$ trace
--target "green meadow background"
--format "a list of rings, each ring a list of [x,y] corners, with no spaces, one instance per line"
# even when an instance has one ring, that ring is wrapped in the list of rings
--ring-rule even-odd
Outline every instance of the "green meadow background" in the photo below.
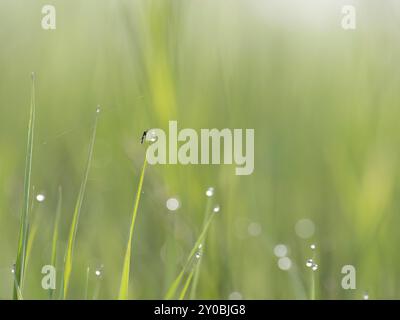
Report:
[[[145,152],[139,138],[145,129],[157,127],[167,129],[169,120],[178,120],[178,128],[255,128],[255,170],[251,176],[235,176],[234,165],[160,165],[147,167],[133,241],[129,299],[162,299],[182,266],[201,230],[207,202],[205,192],[209,186],[216,188],[211,203],[222,208],[213,221],[205,243],[195,298],[212,299],[309,299],[313,273],[317,299],[362,299],[367,292],[370,299],[400,299],[400,175],[400,72],[400,3],[395,0],[336,1],[332,0],[81,0],[0,0],[0,299],[12,299],[13,277],[11,269],[16,260],[20,218],[23,201],[24,172],[32,71],[36,74],[36,122],[32,170],[33,208],[30,218],[36,226],[29,259],[23,296],[27,299],[48,299],[48,292],[41,288],[41,267],[50,263],[52,237],[59,185],[63,195],[57,266],[57,287],[61,280],[63,257],[74,208],[83,174],[97,104],[101,105],[93,160],[77,233],[69,299],[85,298],[87,267],[89,271],[88,298],[117,299],[133,204]],[[46,31],[41,28],[41,7],[46,4],[55,5],[57,12],[57,30]],[[357,30],[344,31],[341,27],[343,4],[354,4],[357,10]],[[349,264],[355,266],[357,290],[343,290],[341,267]],[[291,265],[289,271],[280,269],[273,249],[277,244],[286,244]],[[295,227],[302,218],[315,225],[315,232],[306,239],[299,237]],[[314,273],[304,264],[312,255],[310,244],[316,244],[315,259],[320,268]],[[170,212],[165,202],[172,197],[179,199],[180,209]],[[41,204],[34,199],[39,192],[47,198]],[[103,275],[99,278],[94,271],[100,268]]]

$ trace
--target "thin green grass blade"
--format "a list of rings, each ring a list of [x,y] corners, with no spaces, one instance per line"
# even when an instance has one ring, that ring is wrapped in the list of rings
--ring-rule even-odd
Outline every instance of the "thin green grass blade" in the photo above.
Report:
[[[28,238],[26,251],[25,266],[25,270],[27,269],[28,263],[30,259],[31,254],[33,245],[37,232],[39,224],[36,220],[35,222],[32,223],[32,226],[28,226],[28,231],[29,233]]]
[[[59,223],[61,215],[62,205],[62,190],[61,186],[59,186],[58,191],[58,200],[57,204],[56,215],[54,223],[52,242],[52,244],[51,265],[56,268],[57,260],[57,247],[59,231]],[[49,298],[52,299],[54,294],[54,290],[49,290]]]
[[[24,263],[25,263],[24,267],[25,273],[26,275],[26,272],[30,258],[33,245],[33,243],[35,239],[39,224],[38,219],[34,217],[34,203],[33,199],[31,199],[30,210],[30,214],[27,231],[28,237],[26,248],[26,254]],[[34,194],[35,189],[33,185],[32,188],[32,194]],[[22,283],[24,283],[25,275],[22,279]]]
[[[207,221],[204,226],[202,231],[195,243],[188,257],[186,262],[181,271],[168,290],[165,297],[166,300],[174,299],[176,297],[177,291],[179,287],[184,274],[188,267],[194,256],[198,250],[200,245],[201,245],[205,238],[214,216],[214,214],[211,214],[207,220]]]
[[[28,126],[28,134],[26,152],[24,183],[24,193],[23,208],[21,216],[20,228],[15,273],[15,282],[13,296],[14,299],[18,299],[19,292],[21,293],[23,289],[23,282],[25,271],[25,264],[28,236],[29,213],[30,207],[31,176],[32,170],[32,161],[33,151],[34,135],[35,113],[35,76],[33,72],[31,76],[32,80],[30,114]]]
[[[316,285],[315,272],[312,268],[312,270],[310,270],[311,274],[310,292],[310,300],[315,300],[316,298]],[[312,260],[315,261],[315,251],[313,251]]]
[[[88,300],[89,283],[90,273],[90,267],[87,267],[86,276],[85,291],[85,295],[84,300]]]
[[[190,300],[194,300],[196,299],[196,295],[198,283],[200,275],[201,257],[200,260],[195,267],[194,274],[193,284],[190,291]]]
[[[176,295],[176,293],[178,289],[184,274],[185,268],[184,266],[181,271],[176,278],[168,290],[164,299],[167,300],[173,299]]]
[[[60,289],[58,295],[58,300],[62,300],[63,299],[64,291],[64,265],[66,264],[62,264],[63,268],[61,274],[60,285]]]
[[[17,296],[17,299],[20,300],[24,300],[22,294],[22,293],[19,286],[18,285],[17,281],[16,283],[16,279],[14,276],[14,284]]]
[[[183,287],[179,296],[179,300],[183,300],[185,298],[186,294],[187,291],[190,285],[192,280],[195,273],[196,268],[197,264],[196,265],[191,271]]]
[[[129,237],[125,254],[122,274],[118,299],[123,300],[128,299],[129,283],[130,270],[131,252],[132,243],[134,228],[138,210],[144,178],[145,171],[147,163],[146,156],[142,168],[142,169],[136,196],[132,217],[130,228]]]
[[[193,283],[191,287],[190,295],[190,299],[192,300],[196,299],[196,295],[198,282],[200,274],[200,268],[202,260],[201,257],[200,259],[196,265],[195,268],[194,274]],[[212,201],[211,197],[208,197],[206,206],[204,219],[203,223],[203,227],[204,226],[210,214],[212,214],[211,207]]]
[[[59,231],[59,224],[61,215],[62,205],[62,190],[61,185],[58,190],[58,199],[56,212],[56,216],[55,218],[53,231],[52,244],[51,265],[55,267],[56,266],[57,258],[57,246]]]
[[[72,269],[73,252],[79,220],[81,210],[86,188],[89,173],[91,165],[94,147],[97,127],[98,117],[99,112],[96,111],[95,123],[93,129],[91,140],[90,142],[88,156],[84,175],[79,192],[73,216],[71,227],[69,233],[66,252],[65,257],[64,265],[63,288],[63,298],[66,299],[67,297]]]
[[[93,295],[92,300],[98,300],[100,293],[102,285],[102,277],[96,276],[96,281]]]

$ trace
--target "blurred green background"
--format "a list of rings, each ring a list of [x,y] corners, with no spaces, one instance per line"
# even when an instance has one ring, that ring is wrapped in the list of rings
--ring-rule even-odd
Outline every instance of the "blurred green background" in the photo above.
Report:
[[[400,203],[399,174],[400,134],[399,117],[400,3],[395,0],[336,1],[332,0],[201,0],[58,0],[0,0],[0,299],[11,299],[13,279],[11,269],[16,257],[20,217],[22,207],[25,153],[30,94],[30,72],[35,71],[37,108],[33,168],[34,195],[44,193],[45,202],[34,201],[32,216],[38,227],[27,269],[24,298],[47,299],[48,293],[41,288],[41,266],[50,263],[52,233],[57,201],[58,186],[62,186],[63,200],[59,249],[63,253],[83,172],[96,106],[102,106],[93,161],[77,235],[69,298],[80,299],[84,297],[86,270],[90,267],[89,297],[112,299],[117,297],[134,198],[145,151],[139,140],[143,130],[153,127],[167,128],[169,120],[177,120],[179,128],[255,128],[255,172],[250,176],[234,176],[234,166],[177,165],[151,166],[147,169],[134,237],[130,299],[161,299],[180,270],[201,229],[207,198],[204,191],[214,186],[213,205],[221,205],[221,212],[214,220],[204,247],[197,298],[222,299],[309,299],[311,270],[304,265],[311,256],[310,244],[317,244],[316,259],[319,267],[315,274],[318,299],[362,299],[366,291],[371,299],[400,298],[399,249]],[[46,4],[55,5],[57,12],[57,30],[46,31],[41,28],[41,7]],[[354,4],[357,10],[357,30],[346,31],[340,27],[343,4]],[[357,290],[341,289],[341,267],[348,264],[354,265],[357,271]],[[281,260],[281,269],[273,248],[284,243],[289,259]],[[172,213],[166,207],[166,200],[172,197],[179,198],[180,208]],[[102,278],[96,277],[94,271],[102,266]]]

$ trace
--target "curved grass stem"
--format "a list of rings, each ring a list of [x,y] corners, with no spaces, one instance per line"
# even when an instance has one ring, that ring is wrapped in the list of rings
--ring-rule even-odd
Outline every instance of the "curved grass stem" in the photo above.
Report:
[[[118,298],[120,300],[124,300],[128,299],[129,285],[130,270],[130,266],[132,250],[132,245],[135,223],[138,211],[139,204],[142,192],[142,189],[147,161],[146,157],[145,157],[141,173],[138,187],[135,200],[134,207],[132,214],[128,241],[125,254],[123,267],[121,279],[120,288]]]

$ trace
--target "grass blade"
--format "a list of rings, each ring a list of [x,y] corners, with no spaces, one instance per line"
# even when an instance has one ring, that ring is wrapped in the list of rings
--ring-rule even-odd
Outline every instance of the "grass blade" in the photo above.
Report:
[[[59,229],[59,223],[61,215],[62,203],[62,190],[61,186],[59,186],[58,193],[58,200],[57,204],[56,215],[54,225],[52,241],[51,265],[56,268],[57,260],[57,248]],[[54,290],[50,290],[49,295],[50,299],[52,299],[54,292]]]
[[[183,277],[185,270],[185,266],[184,266],[181,271],[176,278],[168,290],[166,294],[165,299],[168,300],[173,299],[176,295],[176,293]]]
[[[310,271],[311,271],[311,275],[310,292],[310,300],[315,300],[316,298],[316,283],[314,267],[312,267]],[[315,261],[315,255],[316,255],[314,250],[313,249],[312,261]]]
[[[92,300],[98,300],[100,293],[102,285],[102,275],[97,275],[96,273],[96,281],[94,289],[93,294]]]
[[[33,226],[28,226],[28,234],[29,232],[28,238],[26,250],[25,265],[25,270],[27,269],[28,263],[30,258],[33,245],[37,232],[39,225],[40,224],[36,221],[31,225]]]
[[[131,253],[132,241],[135,223],[140,200],[144,177],[146,167],[147,163],[146,157],[145,157],[142,169],[136,196],[132,217],[130,228],[129,237],[125,254],[122,274],[118,299],[123,300],[128,299],[129,283],[130,269]]]
[[[74,248],[77,230],[80,214],[84,197],[89,173],[91,165],[94,147],[98,120],[99,109],[97,109],[96,112],[95,122],[89,147],[89,149],[84,176],[80,188],[73,216],[71,227],[69,233],[67,247],[65,257],[64,265],[63,286],[63,298],[66,299],[68,294],[69,284],[72,268],[73,250]]]
[[[193,300],[197,297],[196,296],[198,281],[200,274],[201,258],[196,265],[194,273],[193,284],[191,288],[190,295],[190,299]],[[205,215],[203,223],[203,228],[210,214],[212,214],[211,207],[212,201],[211,197],[208,197],[205,211]]]
[[[58,190],[58,200],[57,204],[56,215],[54,223],[53,235],[52,242],[52,250],[51,261],[51,265],[55,267],[56,266],[57,254],[57,246],[59,230],[59,223],[61,215],[62,203],[62,190],[61,185]]]
[[[16,279],[14,276],[14,284],[16,292],[16,299],[20,300],[24,300],[22,294],[22,293],[19,286],[18,285],[17,281],[16,283]]]
[[[25,274],[27,269],[30,258],[34,240],[35,240],[36,234],[40,223],[38,221],[38,217],[35,217],[34,214],[35,210],[34,209],[34,202],[32,198],[31,200],[29,218],[27,230],[28,237],[26,247],[26,253],[24,262],[25,264],[24,266]],[[34,190],[35,190],[34,186],[31,187],[32,194],[34,194]],[[25,277],[24,277],[22,281],[23,283]]]
[[[13,296],[14,299],[18,299],[19,293],[21,293],[23,289],[23,283],[25,271],[25,264],[28,236],[29,215],[30,203],[31,180],[32,164],[33,149],[34,135],[35,113],[35,76],[33,72],[31,76],[32,80],[30,114],[28,126],[28,134],[26,152],[24,183],[24,193],[23,208],[21,217],[18,247],[15,274],[15,282]]]
[[[193,284],[190,291],[190,300],[194,300],[196,299],[196,295],[198,282],[200,275],[201,258],[200,257],[200,261],[196,264],[194,272],[194,275]]]
[[[191,271],[184,285],[179,297],[179,300],[183,300],[190,285],[194,275],[196,268],[194,267]]]
[[[88,300],[88,295],[89,285],[90,271],[90,267],[87,267],[86,276],[85,291],[85,295],[84,300]]]

